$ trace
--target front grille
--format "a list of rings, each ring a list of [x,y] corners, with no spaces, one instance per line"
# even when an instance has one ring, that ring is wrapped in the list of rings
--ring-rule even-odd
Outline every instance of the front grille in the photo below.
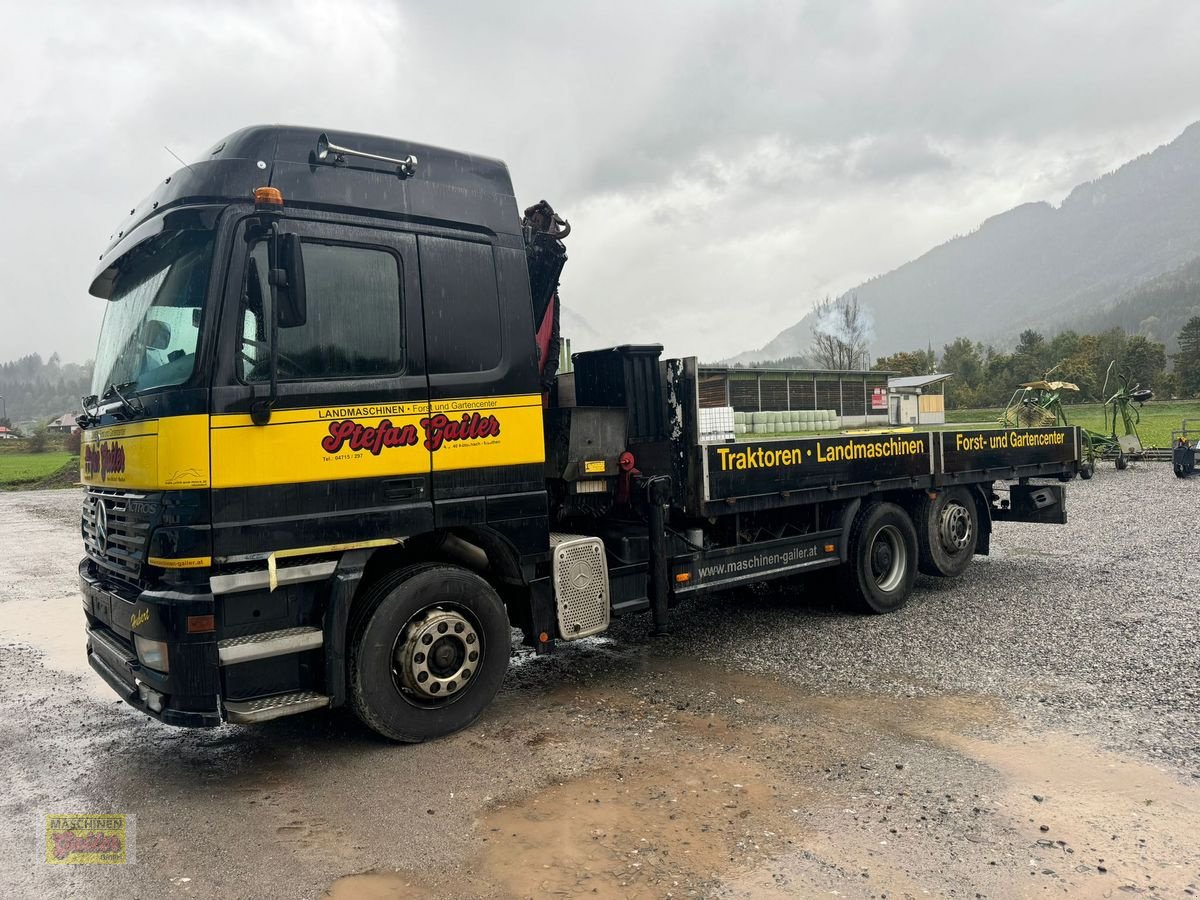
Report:
[[[147,515],[132,512],[129,508],[129,501],[145,501],[147,495],[122,490],[89,488],[83,505],[82,529],[86,552],[89,558],[102,568],[115,575],[134,584],[139,583],[145,559],[150,523]],[[102,521],[107,527],[101,529]]]

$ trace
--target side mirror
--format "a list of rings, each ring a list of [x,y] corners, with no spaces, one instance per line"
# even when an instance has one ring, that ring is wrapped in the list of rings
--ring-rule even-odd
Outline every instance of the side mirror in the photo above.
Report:
[[[292,232],[278,235],[278,251],[272,265],[269,280],[272,290],[278,326],[282,328],[302,327],[306,322],[306,293],[302,244],[300,237]]]

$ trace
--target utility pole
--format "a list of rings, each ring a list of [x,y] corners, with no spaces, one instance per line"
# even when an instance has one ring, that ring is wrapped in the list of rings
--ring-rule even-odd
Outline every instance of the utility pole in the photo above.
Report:
[[[6,413],[6,407],[4,395],[0,395],[0,419],[4,419],[7,418]]]

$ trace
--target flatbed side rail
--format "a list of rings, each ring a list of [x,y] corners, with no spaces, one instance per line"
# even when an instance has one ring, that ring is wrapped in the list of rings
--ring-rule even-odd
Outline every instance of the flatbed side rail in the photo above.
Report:
[[[706,514],[718,513],[742,502],[772,500],[771,506],[785,506],[898,489],[926,489],[949,484],[1055,476],[1074,472],[1078,462],[1082,443],[1076,426],[1046,428],[927,431],[893,434],[826,436],[699,445],[696,449],[702,471],[702,500]]]

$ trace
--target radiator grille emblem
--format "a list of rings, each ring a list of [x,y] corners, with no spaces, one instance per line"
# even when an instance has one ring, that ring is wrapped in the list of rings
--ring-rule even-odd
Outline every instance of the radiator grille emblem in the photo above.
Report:
[[[99,550],[101,554],[107,554],[108,548],[108,530],[107,509],[102,499],[96,499],[96,517],[95,521],[96,535]]]

